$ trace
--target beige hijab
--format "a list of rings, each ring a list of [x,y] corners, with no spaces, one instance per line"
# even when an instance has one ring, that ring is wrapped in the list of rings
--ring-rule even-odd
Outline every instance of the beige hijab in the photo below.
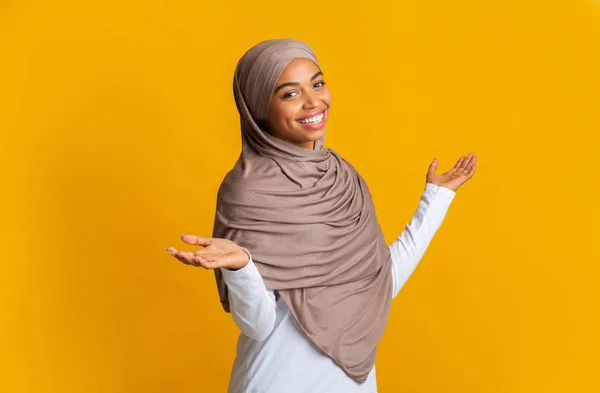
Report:
[[[360,174],[335,151],[323,147],[324,137],[317,141],[312,151],[272,136],[260,128],[267,118],[268,107],[276,82],[286,65],[295,58],[307,58],[318,64],[313,50],[305,43],[290,38],[262,41],[247,51],[237,64],[233,85],[235,100],[241,119],[242,151],[234,167],[226,174],[218,192],[213,237],[226,238],[248,249],[268,289],[276,290],[286,303],[305,335],[352,378],[359,383],[365,382],[375,362],[377,346],[384,331],[390,309],[392,288],[391,257],[376,216],[369,189]],[[229,313],[228,291],[220,270],[214,269],[223,308]]]

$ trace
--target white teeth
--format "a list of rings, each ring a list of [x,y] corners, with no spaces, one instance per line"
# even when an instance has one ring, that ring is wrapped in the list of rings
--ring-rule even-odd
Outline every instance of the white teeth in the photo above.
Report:
[[[300,123],[305,124],[312,124],[319,123],[322,119],[324,115],[324,113],[321,113],[321,114],[311,118],[302,120],[296,120]]]

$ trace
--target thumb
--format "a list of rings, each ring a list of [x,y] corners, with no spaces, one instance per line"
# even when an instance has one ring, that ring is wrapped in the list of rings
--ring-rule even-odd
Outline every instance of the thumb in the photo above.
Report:
[[[180,236],[181,240],[186,243],[189,244],[193,245],[197,245],[205,247],[210,245],[213,239],[213,238],[200,237],[195,235],[185,234],[181,235]]]
[[[430,174],[435,173],[436,170],[438,166],[437,158],[434,157],[434,158],[430,165],[428,169],[428,173]]]

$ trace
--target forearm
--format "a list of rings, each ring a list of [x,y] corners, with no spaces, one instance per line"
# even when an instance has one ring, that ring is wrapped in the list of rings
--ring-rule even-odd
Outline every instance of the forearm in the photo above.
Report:
[[[399,291],[406,282],[423,256],[433,237],[441,225],[444,219],[450,204],[455,196],[455,192],[447,188],[437,186],[431,183],[426,183],[425,189],[420,198],[419,204],[412,218],[411,222],[405,225],[405,229],[389,247],[392,256],[393,288],[393,297],[395,297]]]
[[[251,338],[259,341],[265,339],[271,332],[274,326],[276,306],[274,292],[266,289],[264,282],[252,259],[248,250],[243,248],[245,252],[249,255],[250,260],[243,268],[234,271],[222,268],[223,277],[228,288],[230,308],[231,315],[237,325],[244,334]]]

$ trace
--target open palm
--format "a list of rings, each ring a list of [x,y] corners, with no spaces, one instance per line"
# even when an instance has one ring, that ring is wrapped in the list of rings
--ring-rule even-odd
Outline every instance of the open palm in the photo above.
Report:
[[[177,259],[185,264],[204,267],[205,269],[226,268],[232,270],[237,270],[245,266],[249,260],[249,256],[245,253],[241,247],[231,240],[222,238],[202,237],[190,234],[180,235],[180,239],[187,244],[201,246],[204,248],[190,252],[179,251],[175,248],[170,246],[166,247],[167,251]]]
[[[438,166],[437,158],[435,158],[430,165],[426,177],[426,182],[430,183],[456,191],[459,187],[471,178],[474,174],[476,170],[476,158],[471,151],[467,157],[464,156],[460,157],[455,166],[448,171],[441,174],[435,173]]]

